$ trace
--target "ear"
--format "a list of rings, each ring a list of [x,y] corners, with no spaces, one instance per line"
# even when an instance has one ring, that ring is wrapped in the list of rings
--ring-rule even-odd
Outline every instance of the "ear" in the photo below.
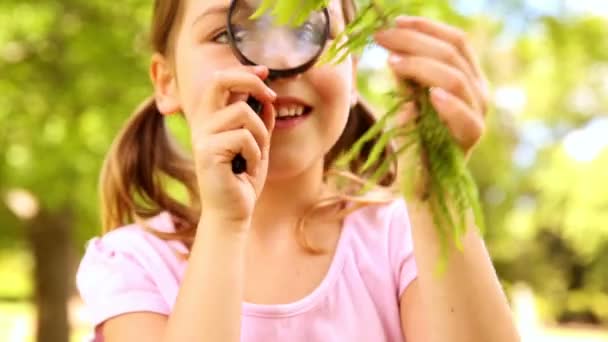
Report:
[[[174,71],[169,62],[164,56],[159,53],[154,53],[151,60],[150,69],[150,76],[155,89],[154,94],[158,110],[163,114],[168,115],[175,113],[181,110],[180,103],[178,95],[177,80],[174,74]]]
[[[351,107],[355,106],[358,101],[358,96],[359,96],[357,88],[357,68],[359,60],[359,58],[358,57],[353,55],[352,58],[352,79],[351,100]]]

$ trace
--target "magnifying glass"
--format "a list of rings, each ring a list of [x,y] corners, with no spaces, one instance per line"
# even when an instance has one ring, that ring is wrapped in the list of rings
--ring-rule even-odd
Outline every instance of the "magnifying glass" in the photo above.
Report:
[[[233,0],[229,8],[227,28],[228,39],[233,52],[243,65],[263,65],[269,68],[269,75],[265,82],[269,82],[278,78],[287,78],[304,72],[314,65],[321,54],[329,37],[330,27],[329,14],[326,8],[311,13],[302,24],[296,25],[292,23],[280,24],[275,16],[268,11],[261,16],[254,19],[251,18],[261,4],[263,0]],[[232,170],[236,175],[246,171],[246,161],[240,153],[232,160]],[[250,95],[247,102],[256,113],[260,114],[263,105]]]

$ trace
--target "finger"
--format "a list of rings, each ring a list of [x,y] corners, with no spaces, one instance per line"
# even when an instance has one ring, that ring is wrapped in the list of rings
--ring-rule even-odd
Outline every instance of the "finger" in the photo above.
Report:
[[[260,115],[260,117],[262,120],[266,128],[270,135],[274,129],[276,122],[276,118],[277,114],[275,109],[272,103],[264,103],[263,105],[263,109]]]
[[[251,176],[255,176],[256,171],[260,162],[262,156],[262,152],[251,132],[246,129],[237,129],[239,130],[234,130],[223,132],[214,136],[212,147],[213,151],[218,151],[218,155],[221,163],[227,164],[231,167],[232,160],[240,153],[246,161],[247,171]]]
[[[482,112],[485,116],[487,109],[487,105],[490,99],[489,86],[480,64],[479,60],[468,40],[466,33],[462,30],[446,24],[421,17],[409,16],[400,16],[396,18],[396,26],[400,28],[406,28],[413,29],[432,36],[436,38],[450,43],[463,56],[470,67],[475,77],[474,87],[479,91],[482,99],[480,103],[482,108]]]
[[[271,103],[264,103],[263,110],[261,114],[261,118],[263,121],[268,133],[268,140],[266,145],[262,146],[262,160],[269,160],[269,153],[271,142],[272,134],[276,121],[276,111],[274,107]]]
[[[465,32],[452,26],[425,18],[412,16],[398,16],[396,20],[397,27],[413,29],[420,32],[428,34],[438,39],[446,41],[456,48],[466,59],[472,70],[476,78],[481,79],[483,78],[483,74],[475,53],[469,43]]]
[[[426,57],[408,56],[393,54],[389,59],[391,66],[395,73],[404,78],[413,79],[424,86],[433,87],[440,87],[460,97],[464,102],[470,104],[475,110],[479,109],[477,101],[473,94],[469,81],[463,72],[451,66],[435,60]]]
[[[228,98],[227,104],[232,104],[237,102],[242,101],[246,102],[248,99],[250,95],[245,93],[231,93]]]
[[[453,66],[463,71],[468,78],[472,81],[477,77],[469,64],[456,48],[450,44],[427,34],[424,34],[410,29],[396,28],[392,28],[376,33],[376,41],[382,46],[390,50],[403,54],[414,55],[432,58]]]
[[[252,135],[259,146],[260,150],[269,145],[270,140],[268,128],[260,116],[252,110],[246,102],[240,101],[228,106],[214,113],[199,129],[199,134],[210,135],[232,130],[237,130],[243,128],[251,132]]]
[[[475,145],[482,135],[484,128],[484,120],[478,115],[464,102],[458,97],[451,94],[440,88],[435,87],[431,89],[431,101],[439,116],[446,125],[454,138],[463,148],[466,152]]]
[[[402,127],[404,126],[413,120],[417,115],[417,110],[415,105],[413,101],[408,101],[402,107],[397,115],[396,124],[397,122],[398,127]]]
[[[262,102],[272,102],[276,97],[276,93],[264,83],[263,79],[267,76],[267,68],[263,67],[241,67],[236,69],[222,70],[215,71],[208,86],[206,88],[201,99],[207,106],[207,111],[214,111],[226,106],[230,97],[231,93],[243,93],[250,94]]]
[[[376,33],[376,40],[382,46],[398,53],[432,58],[453,66],[462,71],[468,79],[473,88],[473,95],[476,97],[477,103],[483,103],[485,100],[477,83],[475,74],[470,65],[456,48],[450,44],[427,34],[424,34],[410,29],[398,28],[393,28]]]

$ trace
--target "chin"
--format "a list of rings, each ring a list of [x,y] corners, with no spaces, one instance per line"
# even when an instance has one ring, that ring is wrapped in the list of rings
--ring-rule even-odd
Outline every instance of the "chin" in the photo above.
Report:
[[[305,172],[309,171],[320,163],[322,169],[323,158],[313,157],[304,153],[294,154],[291,152],[289,156],[283,155],[282,156],[278,153],[273,154],[271,148],[271,153],[269,158],[269,162],[267,178],[267,182],[282,181],[298,177]]]
[[[348,115],[342,117],[334,116],[323,116],[321,111],[314,113],[310,121],[310,126],[305,130],[296,131],[287,135],[281,136],[275,140],[275,136],[272,137],[270,150],[267,181],[274,182],[278,182],[296,178],[307,172],[318,172],[323,173],[323,167],[325,156],[338,140],[347,123]],[[348,106],[343,108],[343,112],[348,112]],[[314,131],[310,130],[311,126]]]

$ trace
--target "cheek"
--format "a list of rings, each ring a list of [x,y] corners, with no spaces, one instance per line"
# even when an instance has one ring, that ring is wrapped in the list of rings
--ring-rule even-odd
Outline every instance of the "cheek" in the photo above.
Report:
[[[352,63],[348,60],[338,65],[328,65],[316,68],[312,74],[310,81],[313,85],[322,105],[316,125],[318,130],[318,140],[321,145],[317,146],[319,152],[325,155],[331,149],[341,136],[347,123],[350,110],[351,100],[351,94],[353,87]]]
[[[326,65],[315,68],[314,72],[311,73],[311,80],[320,97],[325,101],[338,102],[349,102],[352,89],[354,85],[352,81],[352,64],[349,58],[348,60],[338,65]]]
[[[228,48],[220,47],[211,47],[207,48],[192,46],[188,46],[180,50],[181,53],[177,56],[177,74],[179,93],[184,106],[183,110],[187,112],[196,110],[202,94],[210,83],[212,77],[215,71],[229,69],[241,65],[238,61],[232,54]]]
[[[343,129],[346,124],[351,103],[351,96],[354,85],[352,81],[352,64],[349,59],[338,65],[327,65],[317,68],[311,80],[323,105],[322,119],[329,129],[332,136],[332,140],[337,140]],[[338,136],[333,138],[337,133]]]

